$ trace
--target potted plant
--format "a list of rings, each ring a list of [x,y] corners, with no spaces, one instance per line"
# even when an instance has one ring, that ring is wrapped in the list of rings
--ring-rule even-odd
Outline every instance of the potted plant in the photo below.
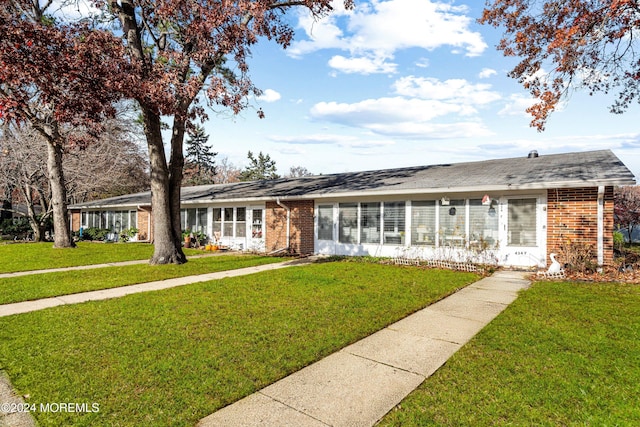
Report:
[[[184,246],[185,248],[189,248],[191,244],[191,230],[189,229],[187,229],[182,232],[182,235],[184,239]]]

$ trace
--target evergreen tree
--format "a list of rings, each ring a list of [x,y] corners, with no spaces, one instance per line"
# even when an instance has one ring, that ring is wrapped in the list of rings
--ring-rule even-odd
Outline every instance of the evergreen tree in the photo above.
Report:
[[[205,129],[201,126],[197,125],[194,130],[188,132],[189,137],[186,142],[186,159],[184,169],[184,183],[188,185],[200,185],[213,184],[216,172],[215,159],[217,152],[213,152],[211,146],[207,145],[209,135],[205,134]]]
[[[250,150],[248,156],[250,163],[240,174],[240,181],[246,181],[263,180],[276,179],[281,177],[276,172],[277,168],[274,160],[272,160],[268,154],[259,153],[257,159]]]

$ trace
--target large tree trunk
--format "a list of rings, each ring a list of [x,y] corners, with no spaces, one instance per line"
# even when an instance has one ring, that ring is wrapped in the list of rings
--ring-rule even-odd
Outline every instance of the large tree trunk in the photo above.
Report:
[[[170,187],[170,176],[166,160],[160,125],[160,116],[148,109],[142,107],[146,137],[148,145],[151,174],[152,212],[154,219],[154,254],[150,261],[151,264],[167,264],[172,263],[179,264],[187,262],[181,246],[180,211],[180,205],[179,186],[177,204],[175,200],[175,190]]]
[[[53,217],[54,233],[54,247],[61,248],[75,247],[75,243],[72,240],[69,225],[69,220],[66,197],[66,190],[62,166],[62,146],[59,140],[53,139],[47,139],[48,158],[47,163],[51,192]]]

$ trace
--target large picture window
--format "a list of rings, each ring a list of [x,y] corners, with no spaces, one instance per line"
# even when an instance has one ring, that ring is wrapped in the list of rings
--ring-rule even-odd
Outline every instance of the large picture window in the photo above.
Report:
[[[124,230],[131,228],[136,228],[137,224],[137,215],[136,211],[90,211],[86,212],[82,212],[81,219],[82,217],[81,226],[84,228],[100,228],[107,229],[113,233],[119,233]]]
[[[246,207],[226,207],[222,208],[213,208],[213,215],[212,222],[214,238],[245,238],[247,235],[247,229],[248,225],[247,218],[247,214],[251,212],[251,236],[254,238],[262,238],[263,226],[262,209],[254,209],[248,212]]]
[[[465,247],[466,223],[466,211],[465,200],[451,200],[448,205],[440,202],[439,211],[439,218],[440,246]]]
[[[339,243],[346,243],[357,244],[358,242],[357,234],[358,230],[358,207],[357,203],[341,203],[339,206]]]
[[[478,248],[493,248],[497,245],[498,239],[498,217],[494,204],[483,205],[481,199],[473,199],[469,201],[469,219],[470,223],[469,236],[469,243],[471,247]]]
[[[361,236],[360,243],[380,243],[380,203],[360,203],[360,218]]]
[[[318,207],[318,240],[333,240],[333,205],[322,205]]]
[[[181,209],[181,224],[182,230],[189,230],[195,233],[200,233],[207,234],[207,223],[208,217],[207,208],[191,208],[189,209]]]
[[[510,199],[508,202],[508,246],[521,246],[530,247],[537,246],[536,223],[536,198],[528,198],[526,199]]]
[[[435,246],[435,241],[436,219],[435,201],[412,201],[411,206],[412,217],[411,222],[411,244],[421,246],[419,245]]]
[[[393,245],[404,245],[405,241],[405,202],[384,202],[384,244]]]

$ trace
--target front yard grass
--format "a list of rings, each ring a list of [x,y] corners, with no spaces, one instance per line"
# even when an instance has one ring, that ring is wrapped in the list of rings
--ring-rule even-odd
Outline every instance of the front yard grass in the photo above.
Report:
[[[78,242],[76,248],[55,249],[50,241],[41,243],[20,243],[0,244],[0,273],[4,273],[86,265],[134,260],[150,259],[153,254],[153,245],[146,243],[110,243]],[[203,252],[192,249],[184,249],[186,255],[200,254]]]
[[[519,298],[395,409],[383,419],[382,426],[487,426],[491,425],[542,426],[623,426],[640,425],[640,304],[640,285],[623,284],[539,282],[520,294]]]
[[[188,263],[180,265],[151,265],[145,264],[126,266],[108,267],[86,270],[78,270],[23,276],[12,278],[0,278],[0,304],[5,304],[76,293],[117,287],[192,275],[203,274],[279,262],[286,260],[282,258],[246,255],[225,255],[192,259]]]
[[[157,292],[131,295],[122,298],[54,308],[0,319],[0,368],[6,371],[19,393],[29,395],[28,403],[69,402],[99,404],[99,413],[34,413],[41,426],[79,425],[84,426],[192,426],[201,418],[434,302],[477,279],[474,274],[350,262],[333,262],[296,267],[186,286]]]

